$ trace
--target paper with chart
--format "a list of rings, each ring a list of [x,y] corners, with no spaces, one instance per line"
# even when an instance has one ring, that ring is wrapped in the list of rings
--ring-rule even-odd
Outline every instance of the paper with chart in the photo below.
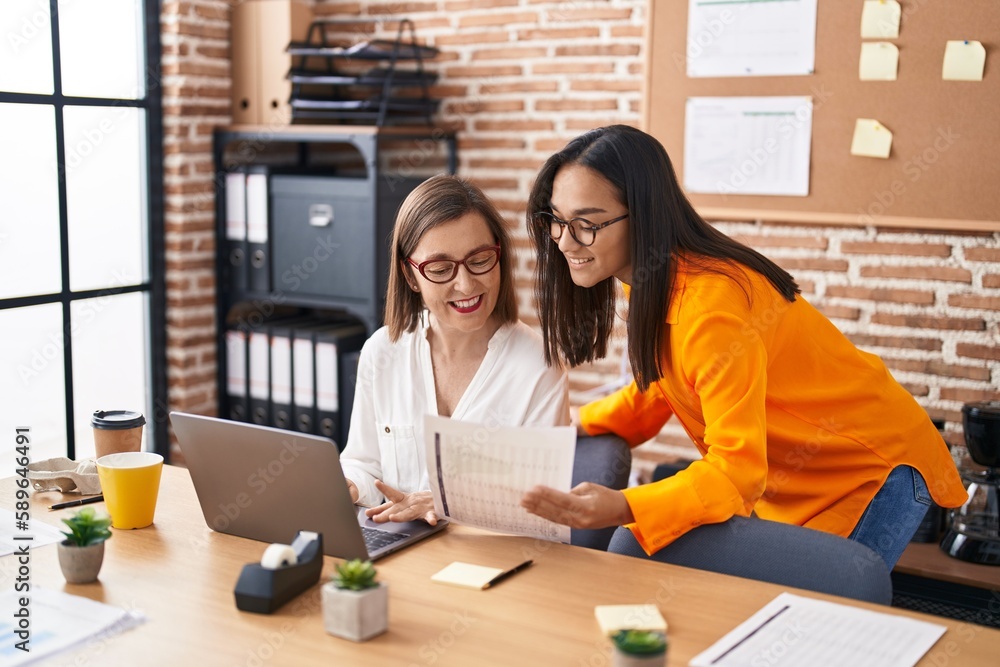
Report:
[[[806,665],[813,667],[830,667],[848,665],[852,667],[913,667],[944,633],[946,627],[910,618],[882,613],[826,601],[783,593],[689,663],[690,667],[730,667],[764,664],[774,667]]]
[[[695,97],[687,99],[686,108],[683,175],[684,187],[688,192],[717,194],[807,196],[809,191],[811,132],[813,106],[811,97],[801,96],[749,97]]]
[[[505,427],[464,422],[428,415],[425,419],[425,442],[428,473],[437,514],[455,523],[494,531],[569,543],[570,529],[530,514],[519,505],[524,493],[537,485],[545,485],[564,492],[571,488],[576,434],[574,427]]]
[[[807,75],[813,73],[815,62],[817,0],[798,0],[791,2],[784,0],[689,0],[687,47],[687,76],[692,77]]]

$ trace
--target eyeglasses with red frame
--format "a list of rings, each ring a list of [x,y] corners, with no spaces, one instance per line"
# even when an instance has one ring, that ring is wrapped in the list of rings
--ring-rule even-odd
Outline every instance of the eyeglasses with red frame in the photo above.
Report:
[[[444,284],[454,280],[458,273],[459,265],[464,266],[472,275],[482,275],[488,273],[498,264],[500,256],[500,246],[497,245],[476,250],[461,260],[439,259],[433,259],[418,263],[414,262],[412,258],[407,258],[407,262],[415,268],[424,278],[433,283]]]

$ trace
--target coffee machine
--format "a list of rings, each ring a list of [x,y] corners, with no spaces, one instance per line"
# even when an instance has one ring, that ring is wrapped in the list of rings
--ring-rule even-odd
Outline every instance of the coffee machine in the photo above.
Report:
[[[962,477],[968,484],[968,499],[962,507],[951,511],[948,531],[941,543],[941,549],[953,557],[972,562],[984,564],[1000,565],[1000,506],[998,502],[998,490],[1000,486],[1000,401],[985,401],[965,404],[962,409],[965,440],[970,457],[976,463],[983,466],[983,470],[968,469],[962,471]]]

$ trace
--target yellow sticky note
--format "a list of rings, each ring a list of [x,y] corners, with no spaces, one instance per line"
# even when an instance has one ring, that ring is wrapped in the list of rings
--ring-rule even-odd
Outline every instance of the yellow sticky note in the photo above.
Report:
[[[862,12],[861,33],[861,38],[897,38],[899,34],[899,29],[901,13],[901,5],[895,0],[866,0],[863,4]]]
[[[430,577],[434,581],[474,589],[484,589],[495,577],[504,571],[500,568],[494,568],[455,561]]]
[[[883,158],[888,158],[890,153],[893,133],[876,120],[872,119],[857,119],[850,152],[853,155]]]
[[[638,605],[601,605],[595,607],[595,615],[603,634],[610,636],[619,631],[628,629],[666,632],[667,625],[657,606],[652,604],[642,604]]]
[[[870,80],[893,81],[897,79],[899,52],[897,46],[889,42],[870,42],[861,44],[861,54],[859,68],[859,80]]]
[[[974,40],[947,40],[943,64],[942,77],[945,80],[982,81],[986,55],[985,49],[981,42]]]

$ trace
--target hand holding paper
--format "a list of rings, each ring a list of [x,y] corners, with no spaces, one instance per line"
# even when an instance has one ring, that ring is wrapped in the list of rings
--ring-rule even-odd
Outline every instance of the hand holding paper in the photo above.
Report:
[[[520,505],[530,512],[554,522],[574,528],[592,529],[623,525],[635,521],[623,492],[589,482],[584,482],[574,487],[568,494],[543,486],[537,486],[524,495]]]

